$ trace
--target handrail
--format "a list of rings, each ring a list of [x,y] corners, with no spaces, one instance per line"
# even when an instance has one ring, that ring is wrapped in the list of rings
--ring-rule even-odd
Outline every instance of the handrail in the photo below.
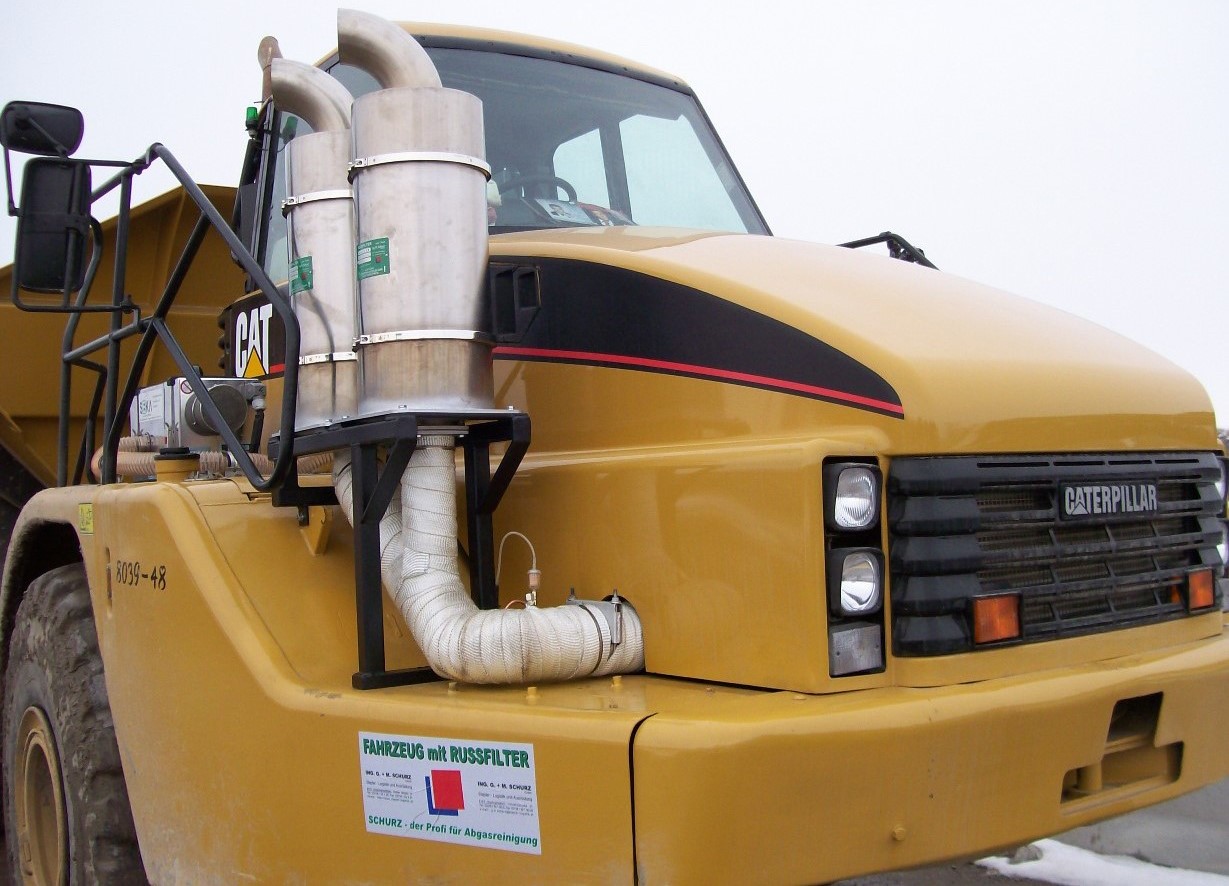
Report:
[[[67,481],[69,415],[72,365],[100,373],[87,417],[83,446],[90,444],[100,405],[104,413],[102,483],[115,483],[117,453],[122,424],[138,391],[144,368],[155,341],[162,343],[199,400],[204,414],[217,430],[243,474],[258,491],[267,492],[283,484],[294,462],[293,432],[295,417],[300,332],[291,304],[167,147],[155,142],[142,156],[130,162],[80,160],[84,164],[124,168],[91,194],[91,203],[119,186],[121,193],[116,235],[115,269],[111,305],[86,305],[101,253],[101,230],[91,218],[95,244],[86,278],[74,303],[55,306],[24,304],[14,291],[13,302],[21,310],[70,314],[63,341],[57,481],[63,486]],[[165,322],[207,232],[216,230],[251,280],[264,292],[284,326],[286,354],[281,412],[282,440],[269,477],[263,476],[223,416],[200,374]],[[201,213],[151,315],[145,318],[124,292],[133,179],[161,159]],[[112,321],[109,332],[83,345],[72,346],[81,313],[111,311]],[[141,337],[122,388],[118,380],[121,341],[137,334]],[[105,366],[84,358],[105,348],[108,356]],[[79,454],[73,480],[79,481],[84,470],[84,456]],[[123,322],[123,313],[137,314],[130,322]]]

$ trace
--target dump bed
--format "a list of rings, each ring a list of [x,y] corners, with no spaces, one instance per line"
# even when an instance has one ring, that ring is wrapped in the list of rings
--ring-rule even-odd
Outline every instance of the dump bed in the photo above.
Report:
[[[64,314],[21,312],[7,297],[12,288],[12,265],[0,269],[0,333],[0,447],[0,510],[12,509],[12,515],[38,489],[56,484],[62,355],[66,344]],[[125,292],[144,315],[149,315],[196,220],[195,208],[182,188],[176,188],[132,210]],[[243,276],[218,238],[206,238],[195,271],[189,273],[177,301],[175,328],[177,339],[207,373],[217,365],[218,312],[243,292]],[[67,473],[72,477],[85,422],[100,374],[77,371],[67,394],[71,419]],[[115,219],[103,224],[106,251],[92,290],[91,303],[103,303],[113,290]],[[110,321],[106,314],[84,315],[70,345],[78,346],[107,333]],[[165,352],[157,348],[142,377],[144,384],[178,375]],[[229,215],[236,199],[234,188],[207,186],[203,190],[222,214]],[[22,301],[35,305],[53,305],[59,297],[22,293]],[[124,374],[136,343],[131,338],[122,350],[120,374]]]

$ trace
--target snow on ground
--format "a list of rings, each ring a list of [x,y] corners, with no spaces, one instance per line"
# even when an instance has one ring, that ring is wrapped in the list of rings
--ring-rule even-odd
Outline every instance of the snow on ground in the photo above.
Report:
[[[1049,839],[1044,839],[1031,844],[1032,851],[1018,852],[1014,858],[992,857],[980,860],[978,864],[1007,877],[1036,880],[1063,886],[1229,886],[1229,877],[1216,874],[1159,866],[1126,856],[1099,854]],[[1022,856],[1028,860],[1019,861]]]

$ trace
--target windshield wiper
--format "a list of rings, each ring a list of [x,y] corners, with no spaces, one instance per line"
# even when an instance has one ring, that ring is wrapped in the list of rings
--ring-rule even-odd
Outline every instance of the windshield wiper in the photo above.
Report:
[[[937,270],[937,266],[926,258],[924,251],[912,245],[902,237],[892,232],[888,231],[873,237],[843,243],[838,245],[848,248],[855,249],[882,243],[887,244],[890,257],[896,259],[919,264]]]

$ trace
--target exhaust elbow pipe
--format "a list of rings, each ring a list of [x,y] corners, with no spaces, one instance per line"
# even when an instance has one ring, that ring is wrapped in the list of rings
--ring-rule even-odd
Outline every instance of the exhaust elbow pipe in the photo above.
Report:
[[[350,130],[353,98],[347,89],[337,80],[319,68],[275,56],[270,62],[272,95],[279,108],[302,118],[317,132],[337,132]]]
[[[287,199],[282,207],[287,219],[288,283],[300,329],[301,352],[295,432],[300,432],[352,416],[356,412],[358,395],[354,263],[354,211],[347,169],[350,158],[352,96],[340,82],[316,67],[272,57],[269,71],[273,101],[280,109],[302,118],[315,131],[297,137],[287,145]]]
[[[337,18],[339,59],[344,63],[358,67],[370,73],[383,88],[406,87],[441,87],[442,83],[433,62],[419,44],[399,26],[372,14],[350,9],[339,9]]]

